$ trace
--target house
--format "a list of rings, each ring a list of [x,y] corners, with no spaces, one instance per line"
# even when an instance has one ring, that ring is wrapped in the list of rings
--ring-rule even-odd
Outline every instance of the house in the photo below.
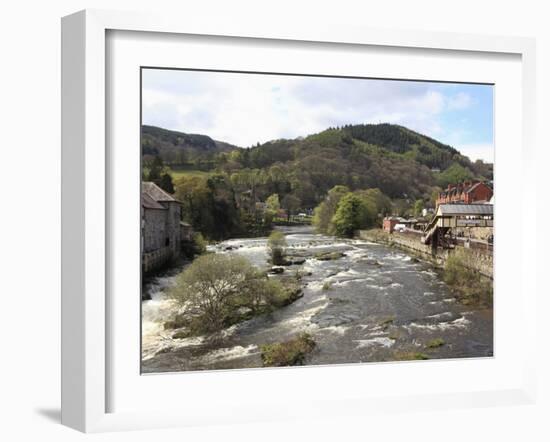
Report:
[[[180,256],[182,235],[181,216],[181,203],[168,193],[152,182],[142,182],[141,195],[141,237],[142,271],[147,273],[158,269],[172,260]]]
[[[389,216],[391,217],[385,217],[383,220],[383,230],[389,233],[393,233],[394,230],[396,225],[403,222],[404,218],[393,216]]]
[[[389,233],[393,233],[395,231],[404,232],[402,231],[407,231],[422,230],[425,223],[425,221],[414,218],[407,219],[402,217],[393,216],[383,218],[383,224],[382,226],[383,230]]]
[[[490,201],[493,195],[493,189],[486,183],[479,181],[474,182],[470,181],[465,181],[465,182],[454,185],[449,184],[446,190],[445,190],[438,195],[437,205],[458,203],[467,204],[482,203]]]

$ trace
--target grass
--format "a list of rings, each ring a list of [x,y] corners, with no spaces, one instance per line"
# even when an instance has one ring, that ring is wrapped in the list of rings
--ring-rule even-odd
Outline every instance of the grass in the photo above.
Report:
[[[195,176],[202,177],[206,177],[210,176],[213,172],[199,170],[185,169],[170,169],[169,172],[173,179],[175,181],[184,176],[189,177]]]
[[[304,333],[295,338],[284,342],[268,344],[261,346],[261,357],[264,366],[269,367],[294,366],[304,364],[307,356],[309,354],[314,350],[316,344],[311,335]]]
[[[444,345],[445,345],[445,341],[441,338],[436,338],[431,340],[427,343],[427,347],[432,349],[440,347]]]

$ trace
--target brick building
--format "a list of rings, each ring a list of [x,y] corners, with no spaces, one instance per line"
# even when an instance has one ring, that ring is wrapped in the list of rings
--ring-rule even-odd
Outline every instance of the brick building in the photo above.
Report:
[[[440,193],[437,200],[437,205],[458,203],[469,204],[489,202],[493,195],[493,189],[486,183],[478,181],[468,181],[453,185],[449,184],[446,190]]]
[[[180,256],[182,235],[181,214],[181,203],[169,194],[152,182],[143,182],[141,192],[141,234],[142,268],[144,273],[156,270],[176,258]]]

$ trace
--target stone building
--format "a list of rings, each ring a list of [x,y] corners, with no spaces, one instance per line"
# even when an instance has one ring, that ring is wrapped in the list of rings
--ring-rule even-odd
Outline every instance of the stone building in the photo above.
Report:
[[[182,229],[181,222],[181,203],[169,194],[152,182],[142,182],[141,195],[141,239],[142,261],[142,272],[147,273],[160,268],[179,256],[181,252]]]

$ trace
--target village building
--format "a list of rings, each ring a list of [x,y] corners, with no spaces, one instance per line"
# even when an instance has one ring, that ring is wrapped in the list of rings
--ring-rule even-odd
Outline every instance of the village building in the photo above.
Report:
[[[384,217],[382,224],[383,230],[389,233],[393,233],[394,231],[415,230],[422,230],[426,222],[415,218],[406,218],[395,216]]]
[[[454,185],[449,184],[446,190],[440,193],[436,202],[438,206],[442,204],[472,204],[489,202],[493,195],[493,189],[486,183],[478,181],[468,181]]]
[[[181,203],[158,186],[152,182],[143,182],[141,190],[141,234],[142,268],[143,272],[147,273],[158,269],[180,256],[181,248],[182,234],[188,236],[189,226],[181,223]]]

